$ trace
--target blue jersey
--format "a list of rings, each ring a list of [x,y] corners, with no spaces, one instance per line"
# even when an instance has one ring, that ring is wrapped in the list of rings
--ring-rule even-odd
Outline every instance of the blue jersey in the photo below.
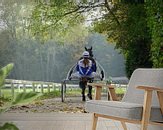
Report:
[[[80,75],[85,76],[90,76],[93,71],[95,66],[92,62],[93,61],[89,60],[89,64],[85,66],[83,63],[83,60],[85,59],[80,59],[82,60],[79,60],[77,64],[77,68],[76,68]]]

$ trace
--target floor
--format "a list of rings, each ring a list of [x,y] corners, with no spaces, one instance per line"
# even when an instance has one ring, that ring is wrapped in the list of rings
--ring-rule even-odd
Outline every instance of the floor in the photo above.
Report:
[[[0,115],[0,125],[4,124],[6,122],[11,122],[17,126],[20,130],[91,130],[91,123],[92,115],[89,113],[82,113],[76,114],[72,113],[4,113]],[[99,118],[98,124],[97,126],[97,130],[123,130],[120,123],[115,121],[102,118]]]

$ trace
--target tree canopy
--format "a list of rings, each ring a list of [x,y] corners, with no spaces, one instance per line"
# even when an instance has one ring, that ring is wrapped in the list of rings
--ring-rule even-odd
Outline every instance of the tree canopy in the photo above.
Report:
[[[9,0],[2,0],[1,5],[1,18],[2,22],[5,26],[5,31],[9,38],[17,38],[21,37],[26,38],[33,38],[39,40],[44,43],[44,41],[51,39],[58,41],[55,43],[77,43],[81,44],[87,36],[91,31],[95,31],[104,34],[110,42],[115,43],[117,48],[121,49],[121,53],[125,54],[126,62],[126,71],[129,78],[134,69],[141,67],[163,67],[163,10],[163,4],[162,0],[150,1],[152,0],[88,0],[37,0],[33,1],[29,0],[26,0],[25,3],[19,0],[15,0],[11,2],[11,4]]]

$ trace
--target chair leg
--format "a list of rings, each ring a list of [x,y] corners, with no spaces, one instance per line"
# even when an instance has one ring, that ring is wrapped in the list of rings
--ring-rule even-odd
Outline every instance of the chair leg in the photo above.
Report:
[[[161,110],[162,115],[163,113],[163,101],[162,103],[163,99],[163,92],[157,92],[158,97]]]
[[[150,89],[149,91],[145,91],[144,99],[143,114],[141,124],[141,130],[147,130],[148,125],[150,117],[151,106],[152,98],[152,92]]]
[[[98,118],[95,114],[94,112],[93,115],[93,119],[92,126],[92,130],[96,130],[97,122]]]
[[[121,121],[122,126],[124,130],[127,130],[127,126],[126,126],[125,122]]]
[[[141,130],[147,130],[148,124],[146,124],[142,123],[141,128]]]

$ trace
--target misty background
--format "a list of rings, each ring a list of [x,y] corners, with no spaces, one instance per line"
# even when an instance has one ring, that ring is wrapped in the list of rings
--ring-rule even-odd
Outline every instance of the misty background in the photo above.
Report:
[[[125,76],[125,72],[124,57],[120,54],[118,50],[116,50],[114,44],[108,44],[105,37],[100,34],[96,33],[91,34],[85,39],[84,44],[58,44],[53,39],[44,44],[41,44],[35,40],[26,39],[20,40],[16,40],[8,41],[3,32],[0,35],[1,40],[4,39],[1,43],[0,54],[0,66],[2,67],[9,63],[14,62],[14,68],[11,73],[7,78],[21,80],[42,81],[61,82],[66,76],[69,70],[77,61],[81,56],[85,46],[88,48],[92,46],[93,50],[94,57],[101,65],[105,69],[106,79],[110,76],[114,77]]]

